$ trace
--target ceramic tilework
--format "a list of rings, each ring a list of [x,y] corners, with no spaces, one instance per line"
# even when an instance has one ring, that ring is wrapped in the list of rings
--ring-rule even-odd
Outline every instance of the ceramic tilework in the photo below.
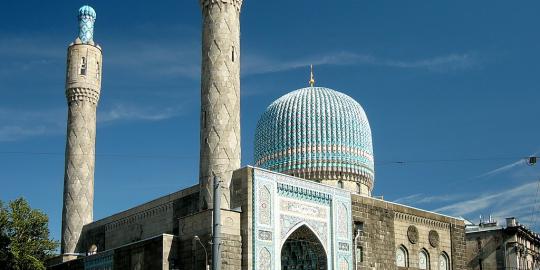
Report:
[[[261,224],[267,225],[271,225],[271,208],[270,210],[271,204],[270,193],[267,187],[262,186],[260,187],[259,188],[259,219]]]
[[[259,254],[259,269],[262,270],[271,270],[271,255],[268,249],[266,248],[262,248]]]
[[[267,269],[268,265],[267,261],[269,253],[270,269],[281,269],[281,249],[290,234],[305,225],[313,232],[322,244],[326,254],[329,270],[336,269],[343,269],[352,270],[352,266],[348,263],[352,261],[352,243],[351,218],[351,199],[349,191],[308,181],[294,177],[255,168],[253,178],[253,204],[258,206],[253,208],[253,253],[258,254],[253,261],[253,270]],[[265,202],[269,202],[269,207],[261,207]],[[270,213],[270,220],[265,216]]]
[[[78,17],[80,30],[79,34],[79,38],[83,44],[87,44],[93,41],[94,23],[96,19],[96,12],[92,7],[85,5],[80,8]]]
[[[374,166],[371,130],[366,114],[360,104],[350,97],[342,93],[323,87],[307,87],[287,94],[273,102],[262,115],[257,125],[255,137],[255,157],[256,165],[267,169],[292,175],[301,175],[306,179],[351,180],[366,182],[371,189],[373,185],[374,173]]]

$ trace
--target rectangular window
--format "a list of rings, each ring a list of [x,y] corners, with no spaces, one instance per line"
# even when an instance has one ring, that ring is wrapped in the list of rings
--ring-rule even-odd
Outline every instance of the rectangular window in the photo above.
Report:
[[[97,62],[97,68],[96,75],[96,79],[99,79],[100,77],[100,64],[98,60]]]
[[[87,66],[86,57],[82,57],[81,61],[80,70],[80,75],[86,75]]]
[[[354,224],[355,232],[353,233],[358,233],[363,231],[364,229],[364,223],[360,221],[355,221]]]
[[[232,62],[236,61],[235,60],[235,48],[236,47],[232,46],[232,52],[231,54]]]
[[[362,246],[357,246],[356,249],[355,253],[356,261],[357,264],[363,262],[363,250]]]

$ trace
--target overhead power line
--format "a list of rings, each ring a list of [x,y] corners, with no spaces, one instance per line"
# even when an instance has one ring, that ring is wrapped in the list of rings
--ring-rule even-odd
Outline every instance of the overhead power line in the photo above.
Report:
[[[406,165],[410,164],[433,163],[469,162],[484,161],[490,161],[517,160],[522,159],[528,163],[532,160],[536,161],[540,157],[536,156],[510,156],[506,157],[501,156],[497,157],[482,157],[464,158],[442,159],[432,159],[410,160],[383,160],[377,161],[377,165]],[[132,158],[155,159],[198,159],[200,155],[181,155],[157,153],[95,153],[96,157]],[[19,155],[42,156],[64,156],[65,152],[45,152],[23,151],[0,151],[0,155]],[[230,159],[228,158],[213,158],[216,159]],[[80,155],[86,155],[85,153]]]

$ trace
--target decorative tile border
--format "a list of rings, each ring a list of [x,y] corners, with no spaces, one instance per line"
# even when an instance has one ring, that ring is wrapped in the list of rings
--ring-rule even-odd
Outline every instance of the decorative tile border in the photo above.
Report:
[[[352,229],[351,200],[350,193],[345,190],[293,177],[260,169],[254,167],[253,174],[253,203],[253,211],[252,215],[253,225],[252,231],[253,239],[253,270],[279,269],[281,265],[281,249],[288,236],[298,228],[306,225],[317,237],[322,244],[326,253],[329,270],[352,270]]]

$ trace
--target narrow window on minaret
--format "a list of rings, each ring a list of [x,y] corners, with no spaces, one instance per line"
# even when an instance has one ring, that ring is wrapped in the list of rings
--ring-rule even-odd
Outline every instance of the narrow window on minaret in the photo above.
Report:
[[[80,75],[86,75],[87,66],[86,61],[86,57],[82,57],[81,62]]]
[[[69,77],[70,73],[70,59],[68,56],[67,63],[66,77]]]
[[[206,111],[203,111],[202,114],[202,124],[203,128],[206,128],[207,124],[206,126]]]
[[[100,64],[98,60],[97,65],[96,79],[99,79],[100,77]]]
[[[231,59],[232,57],[232,62],[236,61],[235,60],[235,48],[236,47],[232,46],[232,53],[231,57],[232,55]]]

